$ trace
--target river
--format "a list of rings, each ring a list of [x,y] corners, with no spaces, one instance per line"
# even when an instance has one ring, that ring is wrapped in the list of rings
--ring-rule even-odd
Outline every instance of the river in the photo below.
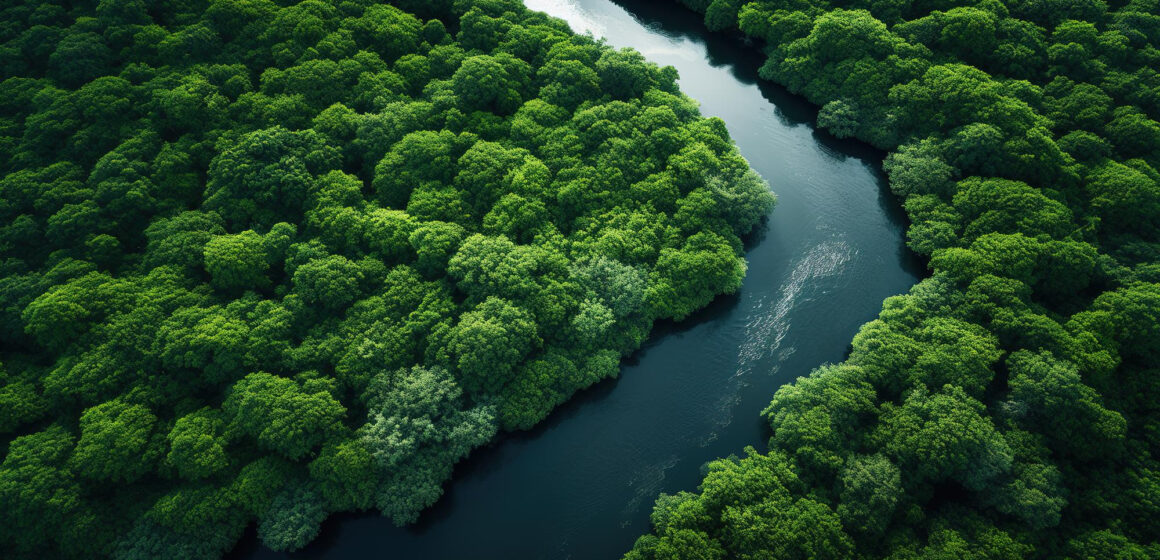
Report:
[[[577,395],[531,432],[504,436],[458,465],[442,499],[409,528],[396,528],[378,514],[343,514],[329,518],[316,542],[294,554],[275,553],[258,544],[252,528],[230,557],[241,559],[299,558],[354,559],[613,559],[630,549],[636,537],[647,531],[652,502],[659,493],[696,489],[705,461],[741,452],[747,444],[763,449],[769,434],[759,415],[777,388],[823,363],[841,361],[858,326],[875,317],[884,298],[905,292],[918,280],[922,268],[904,248],[905,218],[887,189],[880,167],[882,154],[857,143],[840,141],[814,130],[815,109],[774,85],[757,82],[761,56],[732,37],[707,33],[698,16],[670,2],[587,0],[526,0],[528,6],[565,19],[575,31],[605,38],[612,46],[636,48],[652,61],[679,69],[681,90],[701,103],[702,114],[722,118],[745,158],[766,178],[780,198],[766,228],[748,242],[749,271],[741,290],[678,324],[658,324],[644,348],[623,364],[621,375]]]

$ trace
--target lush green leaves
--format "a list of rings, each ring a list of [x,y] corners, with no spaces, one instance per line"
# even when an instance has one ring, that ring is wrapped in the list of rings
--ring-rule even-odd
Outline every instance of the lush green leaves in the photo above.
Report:
[[[159,452],[155,434],[157,418],[148,408],[120,401],[111,401],[88,409],[82,415],[80,421],[80,437],[70,464],[80,475],[95,479],[125,482],[131,482],[151,470]]]
[[[658,317],[683,317],[739,286],[744,270],[740,241],[768,214],[773,197],[731,143],[722,122],[700,118],[695,102],[678,93],[675,70],[657,68],[633,50],[615,51],[511,0],[283,3],[258,0],[176,3],[104,0],[65,6],[31,0],[0,9],[0,360],[0,429],[11,442],[0,472],[0,548],[18,557],[204,558],[220,555],[254,522],[267,546],[300,549],[332,511],[373,508],[405,524],[438,499],[455,463],[503,429],[529,429],[578,390],[618,373],[620,358],[640,347]],[[726,24],[740,2],[719,5]]]
[[[216,288],[228,291],[238,291],[263,287],[268,281],[265,274],[269,266],[262,237],[250,230],[238,234],[217,236],[209,240],[205,245],[204,256],[205,267],[211,278],[211,284]]]
[[[223,405],[230,432],[253,437],[261,447],[281,454],[290,459],[299,459],[342,430],[341,420],[346,412],[342,405],[329,393],[325,384],[308,381],[301,383],[267,373],[255,373],[246,376],[232,386]]]
[[[223,422],[219,412],[208,409],[203,410],[178,418],[168,436],[170,448],[165,460],[184,478],[195,479],[211,476],[227,467],[230,461],[225,449],[225,441],[222,436]]]
[[[791,457],[802,466],[802,489],[774,490],[766,477],[726,478],[711,467],[699,493],[660,497],[653,518],[655,534],[642,537],[627,558],[747,556],[749,543],[765,558],[801,555],[904,558],[1149,557],[1160,534],[1156,522],[1156,407],[1152,406],[1157,340],[1158,178],[1157,130],[1155,5],[1133,3],[992,1],[969,5],[951,2],[746,2],[679,0],[703,15],[710,30],[734,28],[766,45],[761,77],[778,82],[820,106],[817,123],[839,137],[855,137],[889,151],[883,165],[909,219],[908,246],[929,259],[932,277],[885,303],[880,317],[860,329],[845,364],[824,367],[778,390],[766,414],[773,430],[768,461]],[[680,209],[710,207],[704,193],[681,181]],[[650,278],[650,291],[666,295],[658,265]],[[696,147],[685,147],[676,163],[680,164],[697,157]],[[813,522],[794,527],[787,511]]]

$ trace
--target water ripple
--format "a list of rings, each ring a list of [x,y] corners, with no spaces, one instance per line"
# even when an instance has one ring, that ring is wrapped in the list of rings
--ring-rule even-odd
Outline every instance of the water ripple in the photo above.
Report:
[[[729,379],[730,389],[720,396],[704,414],[711,418],[713,428],[695,441],[699,447],[706,447],[717,439],[720,431],[732,423],[736,406],[741,402],[743,390],[748,384],[746,378],[762,363],[772,357],[776,357],[776,363],[763,371],[772,376],[796,349],[792,346],[783,348],[782,343],[791,328],[790,316],[796,305],[811,299],[810,295],[827,293],[828,285],[818,283],[819,279],[838,277],[856,252],[849,244],[840,239],[829,239],[810,248],[796,263],[784,281],[775,301],[770,302],[765,295],[758,299],[745,322],[736,360],[736,369]]]
[[[741,377],[751,373],[757,363],[775,354],[779,349],[790,327],[789,316],[795,305],[807,290],[818,290],[819,287],[811,285],[815,280],[836,275],[842,271],[844,266],[852,257],[854,252],[848,243],[840,239],[825,240],[811,248],[796,264],[782,285],[776,301],[769,305],[764,297],[754,306],[754,312],[746,321],[744,340],[738,351],[738,368],[733,377]]]

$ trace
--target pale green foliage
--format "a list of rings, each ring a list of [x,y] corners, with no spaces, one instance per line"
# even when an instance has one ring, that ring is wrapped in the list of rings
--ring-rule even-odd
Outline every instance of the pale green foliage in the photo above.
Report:
[[[311,541],[319,533],[321,522],[325,519],[327,512],[323,505],[321,496],[315,491],[305,486],[295,485],[277,494],[258,523],[258,535],[262,543],[274,550],[283,551],[295,551]]]
[[[381,481],[376,493],[375,505],[397,524],[412,522],[421,510],[435,501],[442,492],[442,481],[453,464],[474,448],[490,440],[496,430],[494,409],[488,405],[465,409],[461,391],[447,371],[439,367],[431,368],[416,367],[393,375],[381,374],[374,379],[368,391],[368,421],[360,431],[360,437],[374,462]]]

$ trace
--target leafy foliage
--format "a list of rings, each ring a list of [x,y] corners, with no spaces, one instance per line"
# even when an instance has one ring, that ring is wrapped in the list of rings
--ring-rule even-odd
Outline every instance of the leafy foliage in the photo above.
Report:
[[[844,364],[826,365],[778,390],[765,414],[772,429],[768,454],[714,463],[699,492],[659,498],[653,516],[654,534],[642,536],[626,558],[722,558],[841,557],[878,558],[1050,558],[1149,557],[1157,555],[1157,432],[1156,383],[1160,232],[1158,127],[1156,2],[828,2],[679,0],[704,15],[709,30],[736,29],[765,45],[766,61],[759,73],[820,105],[817,124],[839,137],[852,136],[889,151],[883,166],[910,219],[908,245],[928,260],[932,275],[905,295],[887,299],[878,318],[862,327]],[[786,471],[794,485],[772,486],[770,476]],[[788,511],[813,521],[799,527]],[[776,507],[755,507],[761,500],[781,500]]]
[[[0,548],[8,558],[204,558],[223,554],[250,523],[273,549],[294,550],[311,541],[324,517],[336,511],[376,509],[403,525],[439,498],[455,463],[503,430],[529,429],[581,388],[617,374],[620,358],[638,349],[657,319],[684,317],[720,294],[737,290],[745,267],[740,241],[769,213],[774,197],[732,145],[720,120],[702,118],[676,87],[676,72],[647,63],[638,52],[614,50],[512,0],[291,2],[209,0],[190,2],[19,0],[0,7],[0,429],[9,448],[0,465]]]

